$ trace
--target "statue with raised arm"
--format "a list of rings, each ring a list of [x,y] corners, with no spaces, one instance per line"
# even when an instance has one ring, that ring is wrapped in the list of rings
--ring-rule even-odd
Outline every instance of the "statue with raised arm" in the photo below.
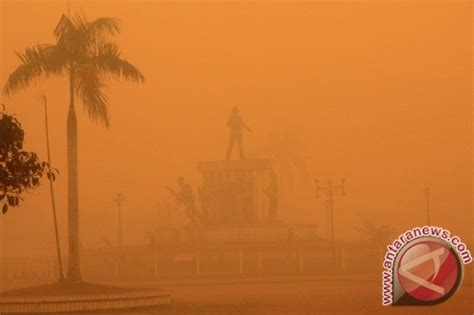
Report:
[[[240,159],[244,159],[243,139],[242,132],[242,128],[244,128],[251,133],[251,130],[243,121],[240,115],[238,107],[234,106],[232,110],[231,114],[228,120],[227,124],[230,130],[230,133],[227,153],[226,160],[229,160],[234,146],[236,141],[239,148]]]

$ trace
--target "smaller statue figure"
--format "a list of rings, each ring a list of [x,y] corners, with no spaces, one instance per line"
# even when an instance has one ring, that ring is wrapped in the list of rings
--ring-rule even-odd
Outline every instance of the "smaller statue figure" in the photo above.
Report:
[[[278,184],[276,172],[272,170],[270,178],[270,183],[268,187],[264,190],[269,199],[268,220],[271,221],[277,220],[276,219],[278,207]]]
[[[199,219],[199,215],[196,209],[195,204],[195,198],[192,189],[191,185],[186,184],[183,177],[178,177],[177,182],[179,188],[179,192],[177,192],[169,186],[166,188],[175,196],[177,204],[182,204],[184,207],[186,215],[192,223],[196,223]]]
[[[211,194],[210,187],[207,185],[203,185],[198,188],[198,192],[201,208],[201,222],[205,224],[209,222],[210,218],[209,219],[210,214],[209,212],[211,204],[210,205],[211,198]]]

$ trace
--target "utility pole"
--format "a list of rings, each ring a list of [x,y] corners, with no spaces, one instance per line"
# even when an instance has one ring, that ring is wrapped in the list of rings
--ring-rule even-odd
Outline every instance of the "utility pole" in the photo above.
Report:
[[[55,230],[56,246],[58,263],[59,271],[59,281],[62,282],[64,281],[64,276],[62,266],[62,258],[61,256],[60,245],[58,227],[56,211],[55,203],[55,199],[53,185],[53,176],[51,166],[51,159],[49,139],[48,117],[47,106],[47,99],[45,95],[42,95],[43,101],[44,103],[45,121],[46,142],[48,163],[48,175],[50,187],[50,192],[52,205],[54,225]]]
[[[118,246],[116,275],[118,276],[120,267],[121,254],[122,244],[122,205],[123,203],[126,199],[124,195],[120,193],[118,193],[114,199],[114,200],[117,204],[118,208]]]
[[[331,237],[331,214],[330,210],[329,201],[327,200],[325,201],[326,213],[326,237],[329,238]]]
[[[331,241],[332,253],[333,261],[335,261],[335,255],[336,257],[335,248],[335,243],[334,220],[334,212],[333,205],[334,201],[333,196],[336,191],[340,191],[343,197],[345,194],[344,186],[345,184],[345,179],[341,179],[341,185],[333,185],[332,181],[328,180],[327,186],[320,186],[318,180],[315,180],[316,186],[316,197],[319,198],[319,192],[322,191],[326,192],[327,196],[327,205],[329,212],[330,231],[331,237]]]
[[[430,210],[430,201],[431,189],[432,188],[426,187],[424,191],[425,193],[426,209],[427,221],[427,225],[429,226],[431,225]]]

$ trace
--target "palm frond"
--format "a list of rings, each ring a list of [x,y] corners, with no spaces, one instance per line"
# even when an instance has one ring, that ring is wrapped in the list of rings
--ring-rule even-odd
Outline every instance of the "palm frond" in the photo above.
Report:
[[[63,14],[60,19],[53,33],[57,39],[58,43],[63,39],[68,38],[75,37],[78,32],[78,30],[74,22],[68,17]]]
[[[57,46],[59,47],[69,55],[71,60],[75,61],[82,58],[87,55],[89,48],[92,43],[88,38],[87,34],[84,30],[88,22],[82,16],[78,15],[73,18],[65,17],[67,16],[62,15],[60,20],[56,28],[53,32],[56,37],[57,42]]]
[[[105,43],[98,46],[94,55],[86,62],[95,68],[103,75],[107,75],[126,80],[138,83],[143,83],[145,79],[142,73],[134,66],[126,60],[120,58],[120,52],[118,46],[114,43]]]
[[[100,123],[108,128],[110,125],[110,116],[108,110],[108,99],[102,90],[106,87],[95,68],[84,66],[77,69],[74,75],[75,88],[75,92],[82,101],[84,108],[92,120]]]
[[[29,85],[44,76],[55,75],[60,75],[64,71],[66,62],[66,57],[58,47],[54,45],[38,45],[26,48],[23,53],[17,53],[18,58],[21,60],[21,63],[14,72],[11,73],[3,89],[4,95],[9,95],[14,92]]]
[[[107,17],[102,17],[86,24],[86,28],[85,30],[88,34],[89,38],[96,40],[105,36],[113,36],[119,34],[121,30],[120,23],[118,19]]]
[[[113,36],[119,33],[121,29],[117,19],[106,17],[102,17],[90,22],[86,18],[84,14],[77,14],[70,18],[63,15],[54,32],[58,41],[58,45],[65,47],[71,54],[79,58],[89,54],[89,52],[94,50],[97,46],[106,41],[108,37]]]

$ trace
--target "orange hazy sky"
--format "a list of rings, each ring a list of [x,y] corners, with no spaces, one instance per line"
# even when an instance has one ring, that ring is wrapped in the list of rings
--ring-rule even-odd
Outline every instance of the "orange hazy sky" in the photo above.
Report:
[[[127,196],[124,212],[124,244],[145,243],[145,234],[155,228],[163,216],[158,213],[157,203],[170,199],[163,187],[174,183],[176,176],[184,176],[195,186],[200,183],[195,164],[199,161],[223,159],[227,138],[226,118],[232,106],[237,105],[254,133],[244,135],[249,157],[259,158],[271,134],[296,134],[302,143],[301,152],[307,162],[310,179],[347,178],[347,196],[335,202],[337,238],[359,238],[355,227],[362,218],[373,218],[381,224],[391,224],[400,232],[425,222],[423,188],[431,187],[432,223],[448,228],[468,242],[472,242],[472,3],[468,1],[405,1],[322,2],[316,1],[70,1],[71,14],[82,11],[90,20],[105,15],[121,19],[123,31],[117,38],[125,57],[143,71],[146,78],[145,85],[111,81],[108,88],[112,124],[109,130],[93,124],[79,106],[79,172],[81,239],[85,247],[99,246],[103,236],[116,240],[116,208],[113,202],[113,195],[120,191]],[[6,103],[9,113],[16,113],[26,132],[26,148],[46,158],[43,110],[39,95],[46,93],[49,103],[53,165],[62,173],[55,184],[62,239],[66,239],[66,118],[68,103],[66,78],[48,80],[9,97],[0,96],[0,103]],[[0,86],[20,62],[14,53],[34,44],[54,42],[53,31],[62,13],[67,13],[67,1],[24,1],[0,0]],[[25,197],[21,206],[0,217],[0,256],[54,255],[51,209],[47,184]],[[318,224],[323,235],[326,228],[324,199],[315,199],[313,181],[300,181],[291,195],[291,207],[280,208],[280,216],[285,222]],[[182,214],[176,214],[177,223],[184,219]]]

